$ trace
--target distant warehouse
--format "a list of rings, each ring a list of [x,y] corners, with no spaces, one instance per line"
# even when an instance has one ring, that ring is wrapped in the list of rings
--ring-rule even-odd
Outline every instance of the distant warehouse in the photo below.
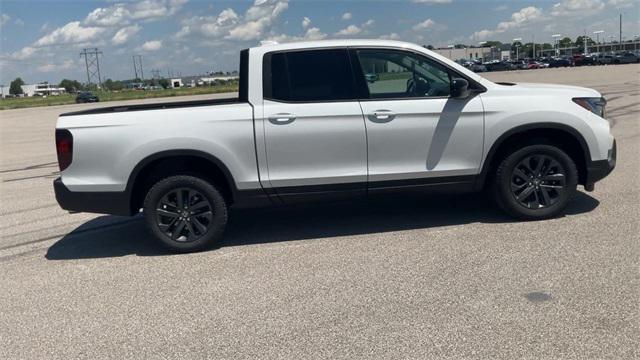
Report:
[[[21,86],[23,92],[23,96],[29,96],[59,95],[67,92],[64,87],[59,87],[56,85],[50,84],[47,82],[41,82],[43,83],[31,84],[26,84]],[[10,86],[2,86],[0,90],[0,94],[2,98],[7,97],[10,93]]]

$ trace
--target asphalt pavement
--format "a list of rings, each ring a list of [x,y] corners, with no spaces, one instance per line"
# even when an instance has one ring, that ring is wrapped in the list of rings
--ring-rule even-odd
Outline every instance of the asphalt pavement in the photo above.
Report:
[[[184,255],[170,255],[156,245],[141,219],[89,214],[69,214],[56,206],[51,181],[58,176],[53,138],[56,118],[59,113],[115,104],[107,103],[0,111],[0,359],[153,358],[306,358],[593,359],[630,359],[640,357],[640,181],[640,64],[492,73],[485,75],[495,81],[548,82],[592,87],[604,93],[618,146],[618,168],[590,193],[580,192],[563,217],[540,222],[516,222],[504,215],[483,195],[424,196],[357,203],[233,211],[223,246],[213,251]]]

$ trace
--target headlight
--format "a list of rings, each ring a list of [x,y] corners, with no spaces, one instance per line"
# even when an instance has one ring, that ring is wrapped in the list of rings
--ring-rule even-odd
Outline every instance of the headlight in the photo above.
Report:
[[[597,115],[605,119],[605,114],[606,100],[603,96],[599,98],[572,98],[573,102],[588,110]]]

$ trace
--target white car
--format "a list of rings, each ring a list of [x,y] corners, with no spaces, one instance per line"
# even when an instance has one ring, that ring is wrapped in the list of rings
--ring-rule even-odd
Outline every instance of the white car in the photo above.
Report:
[[[606,102],[596,90],[562,85],[494,83],[421,46],[402,42],[375,40],[333,40],[266,45],[241,51],[240,60],[240,89],[238,98],[100,108],[61,115],[57,123],[56,142],[61,175],[54,183],[56,198],[63,209],[124,215],[143,212],[150,229],[162,243],[174,251],[187,252],[214,246],[223,235],[230,207],[286,204],[302,200],[323,200],[353,198],[398,191],[490,191],[501,208],[518,219],[537,220],[560,215],[581,183],[588,192],[615,167],[616,147],[604,110]]]

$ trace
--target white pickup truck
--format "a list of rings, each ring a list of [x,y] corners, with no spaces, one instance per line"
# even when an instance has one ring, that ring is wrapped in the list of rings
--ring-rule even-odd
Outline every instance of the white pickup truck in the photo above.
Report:
[[[500,207],[516,218],[531,220],[549,218],[561,213],[581,183],[588,192],[615,167],[616,148],[605,113],[605,99],[592,89],[558,85],[493,83],[443,57],[414,44],[377,40],[336,40],[264,45],[240,52],[240,86],[238,98],[99,108],[61,115],[57,123],[56,143],[61,175],[54,183],[56,197],[63,210],[132,215],[142,211],[153,234],[165,245],[178,252],[194,251],[213,246],[222,236],[227,220],[229,207],[285,204],[299,200],[361,197],[391,191],[491,191]]]

